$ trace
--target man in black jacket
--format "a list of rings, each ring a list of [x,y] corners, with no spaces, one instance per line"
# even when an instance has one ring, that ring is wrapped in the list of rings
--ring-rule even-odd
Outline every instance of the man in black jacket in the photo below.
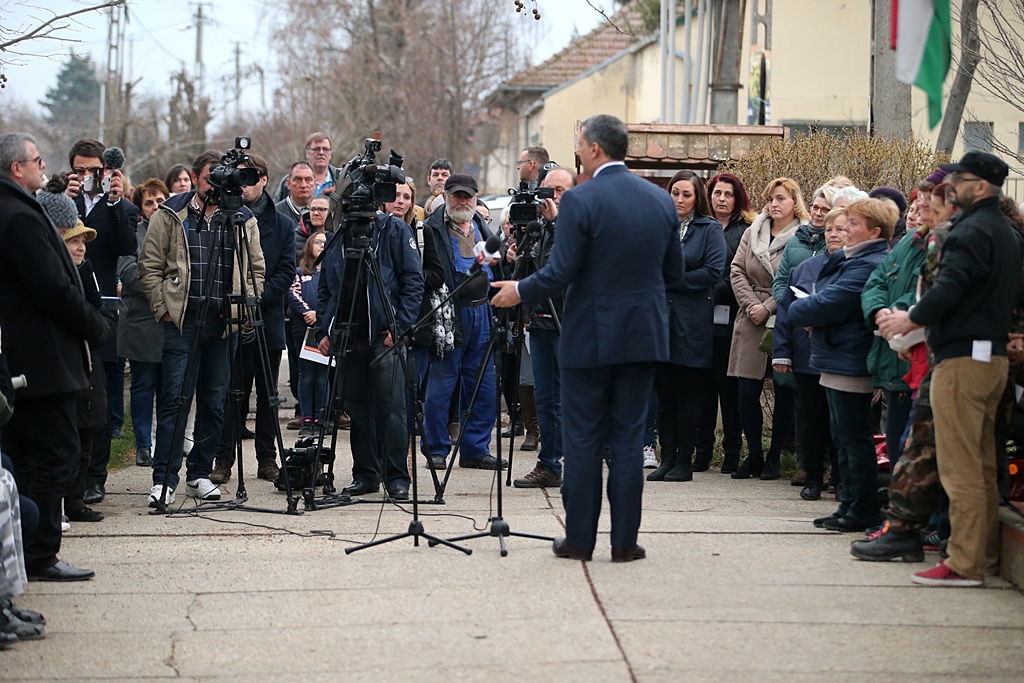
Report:
[[[13,418],[2,430],[4,449],[11,458],[20,492],[36,501],[41,515],[37,531],[25,544],[26,571],[34,579],[58,581],[88,580],[95,572],[73,568],[57,558],[61,543],[61,501],[74,484],[80,450],[76,424],[77,392],[90,387],[88,343],[103,343],[110,332],[99,311],[87,303],[77,271],[66,246],[33,195],[43,186],[43,161],[31,136],[19,133],[0,135],[0,319],[5,355],[13,375],[25,374],[29,385],[19,392]]]
[[[244,201],[257,218],[266,271],[261,307],[269,359],[269,381],[276,383],[279,375],[281,355],[286,346],[284,312],[284,298],[295,277],[294,224],[290,218],[278,211],[266,190],[269,170],[264,159],[257,154],[249,154],[252,166],[259,172],[260,180],[256,185],[244,187]],[[234,406],[229,392],[227,399],[220,447],[210,479],[215,484],[222,484],[230,478],[235,458],[235,446],[239,425],[244,425],[244,416],[248,409],[248,397],[255,379],[257,399],[255,447],[258,464],[257,477],[271,482],[277,478],[279,468],[276,463],[276,431],[277,412],[270,404],[270,389],[261,367],[263,363],[255,337],[243,335],[236,351],[242,358],[242,377],[236,377],[238,364],[232,363],[231,386],[241,390],[246,400]]]
[[[958,163],[941,166],[951,174],[946,178],[947,198],[961,211],[952,219],[934,284],[908,312],[891,312],[879,325],[880,333],[887,338],[926,326],[928,346],[935,356],[931,393],[939,479],[950,500],[948,558],[933,569],[913,575],[913,582],[927,585],[980,586],[985,576],[998,572],[999,552],[998,497],[996,479],[995,414],[1007,381],[1007,343],[1013,308],[1016,303],[1022,256],[1011,227],[997,205],[1009,167],[999,158],[984,152],[968,152]]]
[[[95,230],[98,236],[89,244],[89,258],[103,297],[117,297],[117,261],[122,256],[134,255],[137,249],[136,230],[139,212],[136,206],[123,197],[123,179],[120,171],[107,169],[103,159],[106,147],[98,140],[82,139],[74,143],[68,156],[71,173],[65,194],[73,198],[84,225]],[[109,426],[95,431],[85,498],[87,504],[99,503],[103,499],[113,431],[119,432],[123,424],[124,360],[118,356],[116,336],[106,343],[101,350],[102,362],[105,370]],[[109,179],[110,192],[103,192],[103,179]]]

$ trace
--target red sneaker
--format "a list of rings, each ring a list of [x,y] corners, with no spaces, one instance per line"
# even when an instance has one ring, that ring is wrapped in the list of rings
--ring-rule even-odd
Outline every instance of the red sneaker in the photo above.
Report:
[[[941,562],[933,568],[929,570],[916,573],[912,576],[912,581],[917,584],[935,586],[966,587],[975,587],[983,585],[983,581],[968,579],[956,573],[946,566],[944,562]]]

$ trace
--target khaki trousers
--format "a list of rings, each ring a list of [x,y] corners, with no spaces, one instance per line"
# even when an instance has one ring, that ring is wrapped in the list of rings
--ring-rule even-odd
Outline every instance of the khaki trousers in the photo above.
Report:
[[[999,560],[999,534],[995,436],[995,415],[1007,379],[1008,359],[1002,356],[993,356],[989,364],[967,357],[960,357],[944,360],[935,367],[932,377],[931,396],[939,477],[950,501],[951,536],[948,543],[946,565],[958,574],[970,579],[982,580],[986,573],[997,569]]]

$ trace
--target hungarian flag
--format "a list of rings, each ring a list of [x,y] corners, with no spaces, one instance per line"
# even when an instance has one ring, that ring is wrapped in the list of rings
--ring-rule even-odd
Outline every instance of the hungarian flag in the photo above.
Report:
[[[892,0],[892,46],[896,52],[896,76],[899,81],[917,86],[927,93],[930,127],[934,128],[942,118],[942,89],[951,61],[951,24],[949,0]]]

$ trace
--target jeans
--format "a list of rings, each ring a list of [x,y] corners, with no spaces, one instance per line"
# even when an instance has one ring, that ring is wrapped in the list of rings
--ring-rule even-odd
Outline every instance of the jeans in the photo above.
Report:
[[[134,431],[136,448],[152,448],[152,442],[154,401],[159,405],[163,402],[162,391],[162,370],[161,363],[146,362],[130,360],[131,368],[130,407]]]
[[[407,459],[409,436],[402,364],[397,352],[389,353],[378,367],[371,367],[371,363],[386,352],[382,337],[371,343],[361,342],[345,357],[342,377],[344,406],[351,419],[350,440],[353,457],[353,480],[375,486],[382,481],[389,486],[394,483],[410,484]]]
[[[840,504],[837,514],[870,526],[878,522],[880,513],[877,492],[877,461],[871,424],[872,395],[842,391],[826,388],[832,436],[838,449],[838,457],[842,486],[839,490]]]
[[[538,456],[538,463],[557,474],[562,474],[562,411],[559,354],[560,334],[552,330],[531,331],[531,342],[534,388],[534,395],[537,406],[537,415],[541,438],[541,447]]]
[[[186,461],[186,482],[209,477],[219,445],[224,419],[224,406],[230,378],[230,353],[237,336],[224,337],[225,323],[219,319],[200,324],[193,315],[186,313],[181,332],[173,322],[164,322],[163,371],[163,402],[158,415],[156,447],[153,454],[153,485],[162,485],[169,468],[168,486],[173,490],[177,488],[183,453],[185,419],[194,395],[197,404],[193,446]],[[193,335],[199,327],[199,335],[193,373],[186,378],[186,368]],[[176,425],[179,412],[183,418],[180,425]],[[178,405],[179,392],[185,404]]]
[[[459,308],[466,346],[456,348],[446,353],[443,359],[434,361],[430,369],[424,410],[426,438],[431,455],[447,456],[452,448],[448,427],[448,410],[456,385],[461,385],[460,400],[460,419],[468,408],[479,370],[483,370],[483,379],[472,410],[468,417],[461,419],[463,435],[459,456],[464,460],[478,459],[490,455],[491,434],[497,415],[496,379],[493,356],[483,359],[490,333],[490,308],[486,305]]]
[[[738,378],[740,419],[747,442],[749,457],[757,460],[763,457],[762,435],[763,423],[763,412],[761,404],[763,381],[746,378]],[[794,409],[794,395],[792,390],[775,384],[775,403],[773,412],[772,435],[769,454],[775,456],[780,454],[792,428]]]
[[[319,417],[319,412],[324,406],[324,394],[329,373],[329,366],[310,360],[300,359],[299,364],[298,390],[299,396],[299,406],[302,417],[311,419]]]
[[[276,412],[270,404],[270,391],[264,376],[263,362],[259,355],[258,345],[255,341],[237,346],[241,365],[241,378],[236,377],[237,362],[231,365],[230,373],[231,389],[241,389],[243,399],[236,407],[228,394],[225,403],[225,416],[216,461],[229,467],[235,464],[237,431],[244,423],[248,409],[250,392],[255,381],[257,400],[255,435],[255,452],[258,463],[275,462],[277,458],[276,427],[277,417]],[[268,353],[270,381],[276,390],[280,367],[281,350],[269,349]]]
[[[904,443],[902,437],[908,425],[912,406],[911,392],[901,392],[887,391],[886,395],[887,403],[886,438],[887,456],[890,461],[890,473],[902,454]]]
[[[123,398],[125,378],[125,359],[119,356],[116,362],[104,362],[104,368],[106,373],[108,414],[110,419],[110,426],[112,430],[120,430],[124,423],[124,403]]]

